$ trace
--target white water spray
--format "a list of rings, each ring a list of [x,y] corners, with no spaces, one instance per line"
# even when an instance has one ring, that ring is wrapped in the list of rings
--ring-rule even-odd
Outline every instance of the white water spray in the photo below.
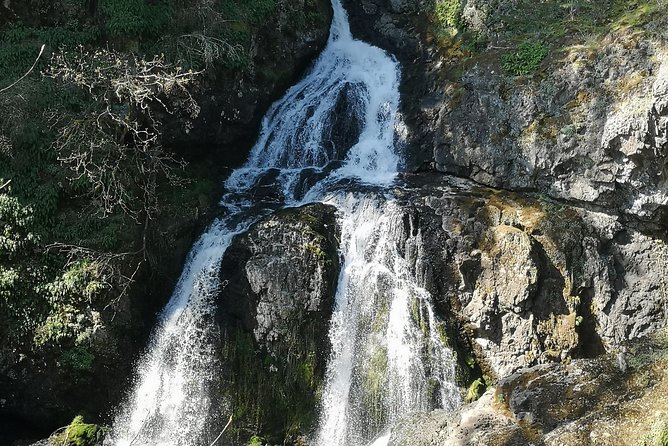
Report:
[[[117,446],[143,445],[160,446],[198,446],[209,443],[218,433],[217,428],[227,419],[229,408],[215,397],[218,343],[220,337],[213,319],[216,294],[221,286],[217,268],[234,235],[244,232],[271,207],[258,197],[260,188],[271,190],[273,205],[294,206],[305,202],[326,201],[340,207],[343,230],[342,250],[345,258],[330,332],[333,352],[328,369],[316,446],[350,446],[367,444],[399,417],[413,411],[457,404],[458,398],[454,389],[452,355],[439,338],[437,322],[428,292],[415,285],[404,258],[393,248],[400,221],[398,209],[381,194],[360,192],[370,186],[377,189],[389,186],[396,178],[401,157],[396,153],[399,64],[383,51],[352,38],[345,11],[338,0],[332,0],[334,15],[328,44],[308,75],[270,108],[263,121],[260,135],[245,165],[234,171],[226,183],[227,194],[222,199],[229,216],[216,221],[193,247],[170,302],[163,311],[149,347],[138,366],[135,386],[116,418],[105,444]],[[353,183],[359,192],[348,194],[335,191]],[[374,331],[364,326],[372,320]]]

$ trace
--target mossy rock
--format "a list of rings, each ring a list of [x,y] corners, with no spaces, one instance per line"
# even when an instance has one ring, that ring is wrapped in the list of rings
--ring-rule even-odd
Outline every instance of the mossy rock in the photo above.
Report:
[[[53,444],[60,446],[100,446],[104,437],[105,429],[102,428],[95,424],[85,423],[83,416],[79,415],[74,418],[70,425],[66,427],[62,433],[56,435],[51,438]]]
[[[271,444],[291,444],[297,437],[310,431],[316,420],[318,403],[330,348],[327,332],[333,306],[339,268],[336,211],[331,205],[313,204],[298,208],[280,210],[260,221],[233,242],[226,252],[221,265],[221,280],[229,284],[221,291],[218,318],[225,336],[223,362],[227,367],[222,393],[231,404],[235,421],[232,433],[245,445],[260,438]],[[247,432],[256,435],[249,438]]]

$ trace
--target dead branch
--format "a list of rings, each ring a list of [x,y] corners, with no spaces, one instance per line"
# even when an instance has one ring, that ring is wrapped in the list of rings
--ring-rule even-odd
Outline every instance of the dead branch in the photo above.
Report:
[[[210,446],[214,446],[217,442],[222,436],[223,434],[227,429],[230,425],[233,419],[233,417],[231,414],[230,417],[227,423],[223,429],[216,438],[210,445]]]
[[[16,85],[24,79],[33,71],[42,55],[44,51],[46,45],[44,44],[43,43],[40,50],[38,55],[33,64],[27,72],[13,83],[10,85],[1,89],[0,88],[0,93],[2,93],[10,89]]]

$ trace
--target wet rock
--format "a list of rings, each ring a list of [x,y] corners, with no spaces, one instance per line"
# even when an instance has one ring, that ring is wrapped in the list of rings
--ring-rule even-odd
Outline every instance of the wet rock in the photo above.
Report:
[[[317,391],[322,381],[330,348],[327,335],[339,270],[337,227],[334,207],[315,203],[299,208],[281,210],[253,225],[248,232],[237,238],[228,249],[221,264],[221,277],[224,285],[219,297],[218,317],[225,337],[225,363],[230,364],[229,379],[233,384],[225,393],[232,398],[233,410],[241,412],[237,423],[256,425],[263,436],[283,442],[288,432],[296,426],[307,429],[315,416],[317,404]],[[262,415],[256,420],[257,410]]]

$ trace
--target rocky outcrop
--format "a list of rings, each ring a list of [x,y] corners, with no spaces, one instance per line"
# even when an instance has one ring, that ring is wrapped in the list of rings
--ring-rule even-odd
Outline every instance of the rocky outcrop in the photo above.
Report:
[[[413,1],[365,0],[348,4],[353,14],[353,30],[357,35],[392,52],[403,62],[404,80],[402,85],[403,115],[409,130],[409,168],[416,170],[433,170],[469,178],[479,183],[503,189],[536,191],[555,198],[596,206],[611,214],[625,214],[636,220],[650,220],[664,227],[668,185],[663,166],[666,161],[668,109],[666,105],[668,60],[661,38],[654,30],[666,25],[660,18],[643,25],[614,27],[593,46],[575,39],[565,47],[552,46],[553,55],[542,65],[546,68],[534,76],[509,76],[501,67],[501,54],[513,48],[504,20],[517,14],[512,2],[461,1],[460,20],[462,28],[488,42],[487,47],[465,58],[462,51],[442,47],[434,35],[434,1]],[[549,16],[537,18],[549,27]]]
[[[664,53],[646,42],[638,41],[629,48],[612,39],[594,61],[588,54],[574,50],[568,56],[573,62],[557,68],[539,82],[530,82],[496,75],[494,66],[477,65],[462,76],[461,83],[445,94],[431,114],[428,126],[436,130],[427,142],[432,149],[425,149],[424,159],[414,159],[415,166],[423,162],[440,171],[468,177],[480,183],[506,189],[539,191],[552,197],[600,206],[612,213],[623,212],[638,218],[659,221],[663,218],[662,207],[668,202],[666,177],[662,167],[666,156],[666,127],[668,108],[664,104],[668,89],[665,79],[668,61]],[[627,66],[618,67],[620,60]],[[485,120],[477,119],[483,113]]]
[[[667,309],[664,289],[668,289],[668,248],[662,240],[651,237],[622,224],[618,218],[523,195],[485,189],[460,180],[444,182],[437,176],[408,176],[414,186],[400,192],[406,201],[406,213],[418,222],[423,244],[432,248],[415,250],[424,256],[416,263],[430,265],[430,270],[438,278],[429,289],[446,305],[442,309],[444,315],[453,314],[459,319],[486,374],[493,378],[502,378],[525,366],[615,351],[627,340],[643,336],[665,325]]]
[[[408,128],[408,168],[422,173],[412,179],[421,188],[403,192],[425,231],[438,235],[429,242],[444,249],[429,261],[440,262],[442,277],[432,291],[450,303],[443,313],[454,312],[469,328],[468,336],[478,356],[485,359],[490,376],[504,377],[523,366],[596,354],[617,348],[624,340],[648,334],[666,323],[665,206],[668,202],[666,175],[662,166],[666,163],[668,109],[666,105],[668,61],[658,30],[663,19],[659,15],[628,25],[628,20],[607,28],[595,46],[579,42],[578,37],[566,36],[570,45],[549,43],[551,55],[534,75],[512,76],[501,67],[502,54],[515,46],[519,34],[508,25],[518,12],[511,2],[452,2],[365,0],[348,3],[354,34],[388,50],[402,61],[402,116]],[[459,4],[459,31],[474,33],[486,42],[477,50],[461,50],[463,37],[453,37],[446,43],[436,32],[436,8],[444,3]],[[428,171],[466,178],[480,185],[495,187],[496,192],[473,186],[455,194],[437,191],[442,180]],[[536,19],[549,27],[549,14]]]
[[[606,356],[593,360],[578,360],[566,365],[543,365],[529,368],[500,381],[496,387],[490,389],[477,401],[463,407],[456,413],[448,413],[440,410],[412,416],[397,425],[392,431],[390,446],[417,445],[507,446],[518,445],[606,445],[661,445],[661,439],[668,435],[665,399],[659,397],[668,384],[665,366],[668,345],[665,331],[631,345],[626,353],[618,356]]]
[[[307,431],[316,414],[318,393],[324,374],[330,347],[327,335],[339,270],[337,227],[334,207],[315,203],[301,208],[280,210],[256,224],[246,233],[237,238],[227,250],[221,265],[221,277],[224,285],[219,298],[219,318],[225,338],[225,363],[230,364],[229,377],[233,387],[226,391],[231,400],[236,418],[235,426],[276,442],[294,441],[297,435]]]

